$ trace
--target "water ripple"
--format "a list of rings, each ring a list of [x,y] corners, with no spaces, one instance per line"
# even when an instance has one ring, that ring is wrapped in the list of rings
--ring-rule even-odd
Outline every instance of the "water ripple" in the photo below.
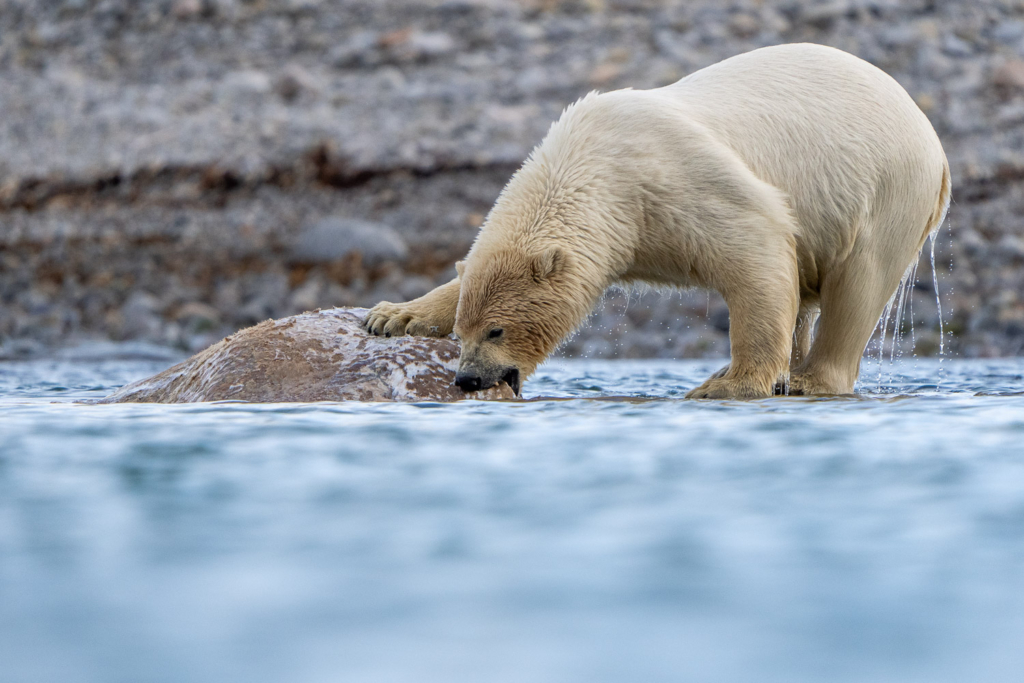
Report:
[[[0,679],[82,681],[559,681],[912,681],[1011,680],[1024,663],[1019,644],[1024,637],[1024,368],[1022,360],[944,362],[910,361],[889,367],[890,383],[866,382],[859,396],[714,402],[680,400],[683,393],[719,366],[713,362],[563,362],[545,366],[526,388],[527,401],[400,404],[312,404],[80,405],[169,362],[88,358],[0,364]]]

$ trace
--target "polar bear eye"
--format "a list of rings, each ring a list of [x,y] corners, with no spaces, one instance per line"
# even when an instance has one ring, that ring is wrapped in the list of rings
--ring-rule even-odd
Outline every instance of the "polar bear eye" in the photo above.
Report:
[[[488,337],[490,339],[496,339],[500,338],[503,334],[503,328],[495,328],[490,330]]]

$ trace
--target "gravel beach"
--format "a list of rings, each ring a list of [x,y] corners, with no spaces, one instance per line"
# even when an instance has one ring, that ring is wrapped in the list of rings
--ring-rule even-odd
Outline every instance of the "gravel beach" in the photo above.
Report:
[[[237,1],[9,0],[0,5],[0,357],[23,357],[90,339],[141,340],[195,351],[244,326],[320,307],[367,305],[416,297],[448,279],[503,185],[565,106],[591,90],[658,87],[734,54],[767,45],[805,41],[837,46],[882,67],[904,85],[933,122],[951,161],[954,204],[934,248],[948,352],[968,358],[1024,354],[1024,3],[857,0],[830,2],[667,2],[656,0]],[[728,314],[719,296],[702,292],[612,292],[587,325],[561,349],[564,355],[594,357],[708,357],[728,354]],[[939,351],[939,318],[927,244],[911,296],[916,354],[933,355]]]

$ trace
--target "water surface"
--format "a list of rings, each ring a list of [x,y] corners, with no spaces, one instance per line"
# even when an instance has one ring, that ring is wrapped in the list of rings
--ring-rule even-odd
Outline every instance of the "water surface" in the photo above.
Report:
[[[524,393],[570,400],[455,404],[77,405],[170,365],[168,359],[130,360],[100,357],[0,363],[0,680],[81,682],[370,681],[551,683],[633,681],[1017,681],[1024,654],[1024,361],[910,361],[893,366],[866,364],[859,398],[782,398],[749,402],[683,402],[682,396],[717,367],[710,362],[556,362],[543,368]]]

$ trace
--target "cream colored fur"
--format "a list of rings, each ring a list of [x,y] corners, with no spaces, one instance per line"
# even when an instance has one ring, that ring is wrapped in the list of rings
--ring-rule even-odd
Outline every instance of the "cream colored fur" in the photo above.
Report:
[[[615,283],[647,282],[656,286],[715,288],[730,307],[731,364],[688,395],[713,398],[769,396],[780,379],[789,376],[793,393],[847,393],[852,391],[863,352],[885,305],[928,236],[942,222],[949,199],[949,172],[943,149],[929,121],[899,84],[874,66],[842,51],[809,43],[764,48],[728,59],[660,89],[591,94],[569,107],[501,194],[466,258],[462,277],[408,304],[379,303],[365,321],[375,334],[448,334],[453,328],[463,340],[463,367],[486,374],[516,366],[525,376],[586,318],[606,288]],[[554,255],[555,267],[537,278],[538,262]],[[504,328],[503,338],[490,342],[487,330]],[[518,334],[528,327],[534,339]]]

